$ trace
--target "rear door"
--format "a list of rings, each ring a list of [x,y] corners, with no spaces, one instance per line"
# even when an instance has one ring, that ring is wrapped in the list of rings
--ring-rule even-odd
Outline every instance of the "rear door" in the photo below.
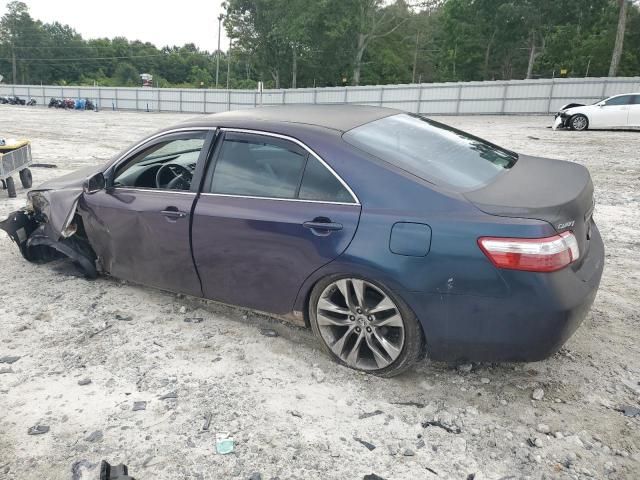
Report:
[[[355,196],[344,182],[323,162],[298,141],[274,134],[229,130],[220,136],[203,183],[203,188],[194,210],[192,233],[193,254],[200,276],[205,297],[271,313],[284,314],[291,311],[300,286],[312,272],[334,259],[344,251],[353,237],[359,221],[360,205]]]
[[[191,210],[197,193],[198,173],[202,168],[213,132],[206,130],[193,130],[165,134],[153,139],[136,149],[113,167],[113,171],[107,174],[113,178],[111,188],[83,197],[84,207],[87,213],[83,218],[88,237],[104,269],[115,277],[167,290],[198,296],[202,295],[199,279],[192,260],[189,234]]]
[[[629,106],[628,125],[632,127],[640,127],[640,95],[634,95],[632,102]]]

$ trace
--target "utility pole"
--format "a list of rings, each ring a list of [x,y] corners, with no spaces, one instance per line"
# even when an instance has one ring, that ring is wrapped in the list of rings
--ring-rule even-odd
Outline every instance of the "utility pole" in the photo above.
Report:
[[[226,86],[227,90],[229,89],[230,85],[230,72],[231,54],[232,40],[233,39],[229,38],[229,47],[227,55],[227,77]]]
[[[221,14],[220,14],[218,18],[219,25],[218,26],[218,45],[216,59],[216,76],[215,87],[218,88],[219,84],[219,69],[220,51],[221,45],[220,47],[221,35],[221,23],[225,15]]]

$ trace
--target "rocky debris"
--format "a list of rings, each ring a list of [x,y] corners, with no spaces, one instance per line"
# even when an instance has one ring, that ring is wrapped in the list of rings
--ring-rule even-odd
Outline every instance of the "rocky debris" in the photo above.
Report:
[[[132,411],[135,411],[146,410],[147,402],[145,401],[134,401],[132,409]]]
[[[18,361],[21,357],[19,356],[3,356],[1,357],[0,358],[0,363],[12,364]]]
[[[364,446],[369,450],[372,451],[377,448],[375,445],[369,442],[356,437],[354,437],[354,440],[358,442]]]
[[[101,441],[104,437],[103,432],[99,430],[93,432],[88,436],[84,439],[88,442],[93,443]]]
[[[204,318],[200,317],[186,317],[184,320],[184,322],[189,323],[202,323],[204,320]]]
[[[85,386],[91,384],[92,382],[93,381],[89,378],[85,378],[78,381],[77,384],[81,386]]]
[[[203,418],[205,418],[205,422],[203,425],[202,429],[203,431],[207,431],[209,430],[212,418],[212,414],[208,414]]]
[[[363,480],[384,480],[386,479],[374,473],[370,473],[372,474],[368,474],[363,477]]]
[[[125,315],[118,313],[115,314],[115,319],[119,321],[124,321],[128,322],[133,320],[133,316],[129,315]]]
[[[548,434],[552,431],[551,430],[549,426],[545,424],[539,424],[538,423],[537,430],[539,433]]]
[[[36,425],[29,428],[27,432],[28,435],[38,435],[43,434],[49,432],[50,428],[49,426],[36,424]]]
[[[405,406],[412,406],[421,409],[425,408],[426,405],[423,403],[412,401],[408,401],[404,402],[389,402],[394,405]]]
[[[449,426],[438,420],[432,420],[430,421],[426,421],[421,424],[423,428],[426,428],[434,426],[442,429],[448,432],[448,433],[459,434],[461,433],[461,429],[457,426]]]
[[[362,420],[363,419],[369,418],[375,416],[383,414],[384,412],[380,410],[374,410],[376,411],[368,412],[367,412],[360,414],[358,418]]]
[[[619,408],[615,410],[622,412],[624,416],[629,417],[640,417],[640,408],[634,406],[628,405],[624,405]]]
[[[482,384],[488,384],[490,383],[490,379],[486,377],[482,377],[480,380]]]
[[[158,398],[159,400],[176,399],[178,398],[178,396],[177,392],[173,391],[175,392],[170,392],[159,397]]]
[[[10,367],[3,367],[1,368],[0,369],[0,374],[3,374],[14,373],[13,369]]]
[[[425,466],[425,469],[431,473],[437,476],[438,476],[438,472],[433,469],[427,466]]]
[[[315,379],[318,383],[322,383],[325,381],[326,377],[325,373],[320,369],[316,367],[312,371],[311,375],[313,379]]]
[[[466,364],[461,364],[457,366],[457,370],[460,372],[464,373],[468,373],[472,371],[473,365],[470,363],[464,363]]]
[[[179,310],[180,315],[181,314],[185,314],[187,311],[187,310],[185,306],[181,306]]]
[[[299,412],[295,410],[291,410],[290,413],[293,416],[298,418],[302,418],[302,414]]]
[[[249,477],[248,480],[262,480],[262,476],[261,473],[257,472],[253,472]]]
[[[97,464],[92,463],[85,459],[81,460],[73,463],[71,468],[72,478],[71,480],[81,480],[83,477],[86,470],[91,470],[95,468]]]
[[[539,401],[543,399],[545,394],[544,390],[541,388],[538,388],[534,389],[531,395],[531,398],[534,400]]]
[[[404,457],[405,456],[414,456],[415,454],[416,453],[412,450],[408,448],[405,448],[402,453]]]
[[[260,334],[267,337],[273,337],[271,338],[279,337],[279,336],[278,332],[273,329],[267,328],[261,328],[260,330]]]

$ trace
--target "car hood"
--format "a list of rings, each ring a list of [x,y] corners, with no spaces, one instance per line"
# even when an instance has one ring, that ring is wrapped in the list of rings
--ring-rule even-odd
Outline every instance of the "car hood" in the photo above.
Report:
[[[89,177],[105,169],[106,165],[102,164],[82,168],[68,174],[46,181],[36,188],[37,191],[48,190],[82,188],[84,181]]]
[[[83,193],[83,185],[85,180],[95,174],[104,170],[105,164],[82,168],[73,172],[45,182],[28,193],[28,197],[35,212],[42,215],[45,220],[44,229],[47,236],[52,239],[57,240],[65,236],[65,230],[73,219],[78,202]]]

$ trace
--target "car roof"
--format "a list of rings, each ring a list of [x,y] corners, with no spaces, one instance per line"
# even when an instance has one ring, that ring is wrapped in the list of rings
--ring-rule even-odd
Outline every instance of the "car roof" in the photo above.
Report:
[[[404,112],[396,109],[362,105],[301,105],[267,106],[226,112],[209,115],[187,122],[182,126],[206,126],[241,127],[244,123],[265,122],[272,124],[300,124],[316,126],[344,132],[373,121]]]

